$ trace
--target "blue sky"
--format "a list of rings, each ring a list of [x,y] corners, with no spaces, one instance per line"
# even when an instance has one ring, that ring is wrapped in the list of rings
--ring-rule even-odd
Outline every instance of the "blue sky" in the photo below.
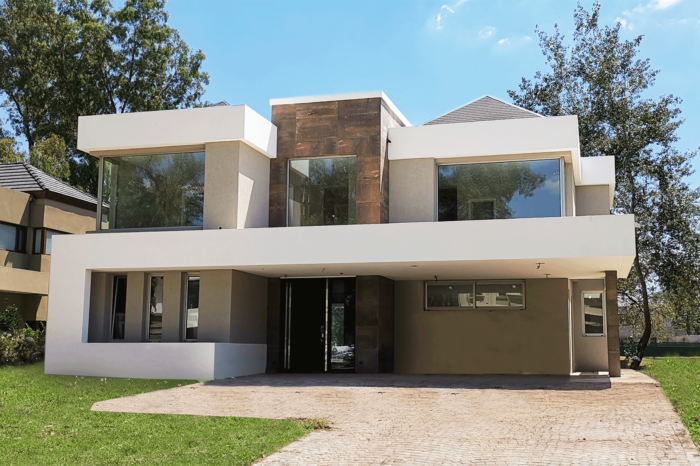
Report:
[[[522,77],[531,78],[537,70],[545,70],[544,61],[534,31],[536,25],[550,33],[557,22],[563,33],[570,37],[576,0],[433,0],[317,1],[170,0],[167,7],[171,15],[170,22],[193,48],[203,50],[207,57],[205,68],[212,77],[205,97],[211,101],[225,100],[232,104],[245,103],[266,117],[270,115],[269,98],[383,90],[413,124],[419,124],[487,93],[510,102],[506,90],[515,89]],[[652,67],[662,70],[649,96],[672,94],[683,98],[682,111],[686,121],[680,130],[679,150],[700,148],[700,0],[602,0],[602,24],[624,23],[623,38],[644,35],[640,57],[651,59]],[[700,172],[692,176],[692,185],[700,186]],[[589,9],[593,1],[586,0],[581,4]],[[700,159],[694,164],[700,170]]]

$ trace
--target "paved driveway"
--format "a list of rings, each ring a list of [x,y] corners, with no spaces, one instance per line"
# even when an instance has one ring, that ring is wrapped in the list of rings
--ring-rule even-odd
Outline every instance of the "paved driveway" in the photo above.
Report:
[[[316,431],[260,462],[265,465],[504,465],[526,464],[547,465],[700,465],[700,457],[681,421],[654,381],[641,374],[625,371],[620,379],[559,377],[347,375],[263,375],[209,382],[96,403],[92,410],[128,412],[279,418],[325,417],[331,420],[331,430]]]

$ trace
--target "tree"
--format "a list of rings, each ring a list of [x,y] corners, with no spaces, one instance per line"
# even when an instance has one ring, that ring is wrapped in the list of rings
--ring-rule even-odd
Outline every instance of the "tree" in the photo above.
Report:
[[[649,61],[637,58],[642,36],[626,42],[620,39],[620,23],[613,27],[599,27],[600,4],[596,3],[589,14],[579,3],[574,13],[575,29],[571,45],[566,45],[557,25],[551,36],[536,28],[542,50],[551,71],[547,73],[537,72],[533,81],[523,78],[517,91],[508,91],[515,104],[547,116],[578,115],[581,156],[615,155],[616,168],[616,193],[613,210],[617,214],[633,214],[639,226],[635,232],[636,255],[632,272],[628,278],[619,282],[618,293],[622,308],[629,312],[640,312],[644,328],[631,367],[638,368],[652,333],[652,313],[655,308],[654,299],[697,298],[698,254],[698,191],[690,188],[686,180],[691,171],[690,162],[698,151],[681,153],[673,145],[679,140],[676,131],[683,121],[679,116],[681,99],[668,94],[655,99],[645,98],[659,71],[651,69]]]
[[[51,136],[36,143],[29,153],[29,160],[30,164],[50,175],[60,180],[70,182],[70,166],[65,143],[61,137],[52,134]]]
[[[0,141],[0,163],[9,163],[22,162],[24,159],[24,154],[17,148],[16,141],[12,138],[2,138]]]
[[[2,104],[9,114],[9,125],[16,135],[25,138],[30,152],[38,144],[56,135],[65,142],[72,184],[94,194],[97,190],[97,161],[77,150],[77,116],[182,108],[199,105],[209,75],[200,69],[205,57],[201,51],[192,52],[176,31],[168,26],[164,0],[127,0],[122,8],[114,9],[108,0],[0,0],[0,93],[4,99]]]

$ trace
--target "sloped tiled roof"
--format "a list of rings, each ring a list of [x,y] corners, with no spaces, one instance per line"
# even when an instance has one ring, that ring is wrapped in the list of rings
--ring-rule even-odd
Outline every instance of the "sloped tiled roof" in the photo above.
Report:
[[[0,164],[0,186],[18,191],[29,193],[41,191],[47,191],[74,199],[96,205],[98,199],[73,187],[49,175],[26,162],[20,162],[18,163],[10,163]]]
[[[423,124],[426,125],[447,124],[498,120],[531,118],[540,118],[544,116],[495,98],[491,96],[486,95],[465,105],[440,116]]]

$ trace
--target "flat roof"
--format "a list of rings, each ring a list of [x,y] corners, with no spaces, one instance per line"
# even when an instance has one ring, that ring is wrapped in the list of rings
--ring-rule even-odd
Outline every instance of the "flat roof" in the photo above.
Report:
[[[270,99],[270,106],[310,103],[339,101],[344,100],[355,100],[362,99],[379,98],[383,100],[391,110],[401,121],[406,126],[412,126],[408,120],[392,102],[383,91],[371,91],[369,92],[362,92],[338,94],[297,97]]]

